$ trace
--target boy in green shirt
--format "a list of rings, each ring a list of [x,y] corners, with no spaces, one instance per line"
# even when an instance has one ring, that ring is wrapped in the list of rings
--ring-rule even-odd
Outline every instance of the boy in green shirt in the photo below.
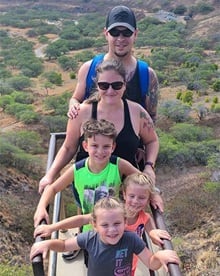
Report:
[[[49,216],[46,209],[50,202],[54,197],[56,193],[63,190],[73,182],[74,193],[77,201],[82,210],[83,214],[91,213],[93,207],[98,200],[104,196],[111,195],[119,196],[120,184],[121,186],[122,177],[139,171],[134,166],[124,159],[111,155],[115,147],[115,141],[117,134],[113,124],[105,120],[88,120],[83,126],[84,139],[83,144],[84,149],[88,152],[89,157],[74,164],[73,167],[68,168],[57,180],[46,188],[41,197],[34,216],[34,224],[35,228],[44,218],[49,224]]]

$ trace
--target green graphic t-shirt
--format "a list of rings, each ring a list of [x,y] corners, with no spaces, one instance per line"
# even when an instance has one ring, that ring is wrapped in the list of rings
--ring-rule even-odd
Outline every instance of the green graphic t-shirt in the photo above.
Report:
[[[88,165],[88,158],[82,160],[78,162],[73,165],[74,173],[74,180],[73,187],[78,198],[79,199],[83,214],[91,213],[92,209],[95,204],[99,199],[109,195],[118,197],[120,188],[121,180],[120,174],[118,166],[119,157],[111,156],[109,162],[105,168],[101,172],[97,173],[93,173],[89,170]],[[87,229],[88,231],[88,227],[84,227],[83,230]]]

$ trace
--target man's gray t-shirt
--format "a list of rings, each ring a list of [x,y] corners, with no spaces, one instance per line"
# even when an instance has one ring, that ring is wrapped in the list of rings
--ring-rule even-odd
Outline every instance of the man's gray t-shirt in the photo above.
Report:
[[[89,231],[84,233],[78,234],[77,239],[78,244],[82,249],[86,249],[89,255],[88,268],[88,276],[117,276],[121,275],[126,276],[130,276],[132,266],[133,254],[139,254],[145,247],[145,243],[138,237],[136,233],[125,231],[122,237],[117,244],[113,245],[108,245],[103,243],[99,238],[99,234],[94,231]]]

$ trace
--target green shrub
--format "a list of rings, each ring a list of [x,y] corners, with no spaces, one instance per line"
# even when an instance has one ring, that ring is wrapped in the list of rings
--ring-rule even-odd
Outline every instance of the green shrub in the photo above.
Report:
[[[212,153],[216,151],[217,149],[216,141],[205,141],[201,142],[191,142],[186,144],[186,145],[189,150],[190,154],[192,157],[192,163],[190,164],[189,162],[189,165],[200,165],[206,166],[208,162],[208,158],[212,155]]]
[[[182,15],[187,11],[187,7],[185,5],[181,4],[177,6],[176,6],[173,11],[175,14]]]
[[[12,131],[5,133],[4,132],[1,136],[10,143],[15,146],[23,150],[28,153],[34,154],[38,154],[43,152],[43,150],[41,146],[42,140],[40,134],[36,132],[32,131],[24,130],[20,130],[22,131],[15,131],[17,132]]]
[[[158,110],[159,111],[158,113],[163,115],[169,118],[175,122],[184,122],[189,120],[190,119],[190,115],[191,107],[188,105],[181,103],[181,101],[177,100],[172,100],[164,102],[160,105],[160,106]]]
[[[40,119],[40,115],[37,113],[33,111],[33,106],[28,104],[18,103],[13,103],[11,104],[6,106],[5,111],[5,112],[15,116],[18,120],[22,121],[27,124],[30,124],[38,122]]]
[[[73,58],[79,62],[85,62],[93,58],[95,54],[93,51],[88,50],[84,50],[80,52],[75,54],[74,56],[75,57]]]
[[[211,105],[211,111],[214,112],[215,104],[213,102]]]
[[[4,81],[2,81],[4,82],[0,81],[0,91],[1,95],[5,95],[10,94],[14,91],[13,87],[11,87],[11,86],[8,82]]]
[[[38,39],[40,43],[44,44],[48,43],[49,40],[48,37],[47,37],[43,35],[38,38]]]
[[[58,58],[59,65],[63,68],[62,69],[66,71],[69,70],[75,71],[76,70],[78,66],[78,62],[76,61],[75,57],[73,58],[68,56],[62,55],[62,56]]]
[[[40,115],[37,113],[31,110],[27,110],[23,112],[20,112],[18,115],[18,119],[26,124],[31,124],[36,123],[40,121]]]
[[[8,82],[10,86],[16,90],[20,91],[26,88],[27,88],[31,87],[32,83],[30,79],[30,78],[20,75],[21,76],[17,76],[10,78]]]
[[[34,156],[25,152],[21,149],[13,145],[9,142],[3,137],[0,137],[0,164],[1,164],[7,167],[11,167],[15,168],[25,174],[31,176],[31,175],[34,177],[39,176],[42,171],[42,164],[41,160]]]
[[[195,109],[197,113],[199,119],[201,120],[205,118],[208,114],[209,110],[206,106],[201,105],[197,105],[199,106],[195,107]]]
[[[5,68],[0,68],[0,75],[2,79],[10,78],[12,75],[12,73],[8,70]]]
[[[214,97],[212,102],[215,104],[217,104],[219,101],[217,96],[215,97]]]
[[[211,181],[207,182],[204,184],[204,188],[206,192],[218,193],[220,197],[220,183],[218,182],[209,182]]]
[[[220,80],[216,80],[213,84],[212,87],[214,91],[219,92],[220,90]]]
[[[13,166],[17,169],[23,173],[27,175],[31,175],[34,177],[38,176],[37,177],[41,174],[42,170],[42,163],[41,159],[35,156],[30,155],[23,151],[19,150],[13,154]]]
[[[214,10],[216,9],[211,5],[208,3],[203,2],[199,2],[196,8],[197,8],[197,11],[202,14],[207,14],[213,11]]]
[[[8,104],[5,110],[5,112],[6,112],[17,117],[19,117],[19,113],[23,113],[25,110],[28,111],[33,111],[33,106],[25,104],[19,103],[13,103],[9,105]]]
[[[55,96],[53,96],[47,97],[44,102],[44,104],[46,108],[47,109],[52,110],[50,109],[54,110],[54,114],[56,115],[60,115],[62,116],[66,115],[68,108],[69,100],[71,96],[71,94],[70,92],[66,92],[61,95]]]
[[[7,106],[8,105],[12,104],[14,100],[13,99],[11,95],[4,95],[0,97],[0,107],[4,108],[2,109],[4,110]]]
[[[54,84],[58,86],[61,86],[63,82],[61,73],[57,73],[57,72],[52,71],[50,72],[44,74],[44,75],[50,83]]]
[[[42,123],[50,130],[48,131],[52,133],[55,132],[65,132],[66,128],[67,120],[67,116],[64,116],[56,115],[54,116],[44,116],[42,119]]]
[[[212,169],[219,169],[220,165],[220,155],[219,153],[220,149],[218,149],[218,151],[213,153],[208,159],[208,167]]]
[[[211,108],[214,113],[220,113],[220,104],[213,104]]]
[[[182,92],[178,92],[176,96],[176,99],[181,100],[182,96]]]
[[[193,92],[189,91],[186,91],[183,93],[182,94],[181,100],[184,102],[182,103],[188,103],[188,104],[192,103],[193,99]]]
[[[170,132],[169,134],[158,130],[158,134],[160,142],[160,148],[157,161],[157,165],[162,166],[160,165],[165,165],[173,167],[182,168],[190,166],[207,165],[209,160],[212,156],[214,154],[220,153],[220,142],[217,140],[205,140],[200,142],[196,141],[189,142],[184,139],[184,142],[177,140]],[[197,134],[193,134],[193,139],[195,138]],[[182,130],[183,131],[184,127]]]
[[[10,264],[0,264],[0,276],[24,276],[31,275],[33,274],[31,265],[13,265],[13,266]]]
[[[22,92],[20,92],[16,91],[11,94],[11,95],[13,98],[15,102],[19,103],[28,104],[32,104],[34,102],[34,98],[32,93]]]
[[[76,73],[75,72],[71,72],[70,75],[70,79],[76,79]]]
[[[197,141],[201,141],[205,140],[210,139],[213,137],[213,132],[211,128],[203,126],[202,127],[191,124],[185,123],[177,123],[177,124],[170,128],[170,134],[173,135],[174,138],[181,142]]]
[[[178,167],[183,167],[185,162],[186,162],[186,156],[190,156],[190,155],[186,146],[185,148],[183,143],[179,142],[171,135],[161,131],[158,131],[158,133],[160,144],[160,148],[157,160],[157,165],[164,165]]]

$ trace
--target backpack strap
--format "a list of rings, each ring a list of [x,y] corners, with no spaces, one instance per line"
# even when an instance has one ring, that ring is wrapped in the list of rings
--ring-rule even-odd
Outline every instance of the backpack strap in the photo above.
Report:
[[[99,63],[101,63],[104,57],[104,54],[99,54],[94,57],[92,61],[87,75],[86,82],[86,88],[85,95],[84,99],[88,98],[90,96],[92,88],[93,88],[94,82],[94,78],[96,75],[96,68]]]
[[[78,170],[84,167],[85,167],[86,160],[87,158],[80,160],[75,163],[75,169]]]
[[[110,159],[110,163],[117,164],[117,161],[118,157],[114,155],[111,155]]]
[[[148,65],[145,61],[139,60],[138,61],[138,68],[140,84],[141,92],[142,102],[142,106],[145,107],[145,102],[146,96],[150,93],[148,92],[149,84],[149,70]]]

